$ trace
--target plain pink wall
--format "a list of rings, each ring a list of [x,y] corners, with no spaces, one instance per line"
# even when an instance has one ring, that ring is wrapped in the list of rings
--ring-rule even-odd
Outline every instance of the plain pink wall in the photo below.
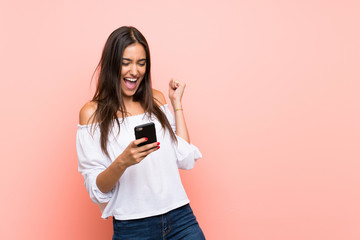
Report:
[[[139,28],[147,38],[151,48],[153,85],[166,93],[168,79],[175,77],[187,82],[184,105],[192,141],[203,152],[203,157],[192,171],[181,171],[183,181],[198,219],[208,239],[291,240],[310,239],[360,239],[360,136],[360,13],[360,1],[294,1],[189,1],[34,1],[4,1],[0,2],[1,104],[1,135],[0,210],[1,216],[0,239],[110,239],[112,234],[111,221],[102,220],[97,206],[90,201],[77,168],[75,141],[79,109],[93,95],[94,85],[89,83],[107,37],[116,28],[123,25],[133,25]]]

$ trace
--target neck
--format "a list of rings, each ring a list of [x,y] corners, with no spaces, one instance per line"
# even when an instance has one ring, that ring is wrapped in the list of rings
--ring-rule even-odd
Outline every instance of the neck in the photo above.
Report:
[[[142,106],[142,104],[140,102],[136,101],[135,102],[132,96],[131,97],[127,97],[123,98],[123,102],[125,106],[127,112],[131,114],[134,112],[136,112],[143,111]]]
[[[131,104],[132,106],[134,102],[133,100],[133,96],[124,96],[122,97],[123,101],[123,102],[126,108],[131,107]]]

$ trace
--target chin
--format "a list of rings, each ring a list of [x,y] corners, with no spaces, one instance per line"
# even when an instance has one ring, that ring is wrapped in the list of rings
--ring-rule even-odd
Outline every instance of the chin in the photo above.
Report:
[[[126,91],[122,90],[122,95],[125,97],[133,97],[137,91],[139,89],[137,88],[133,90],[124,90]]]

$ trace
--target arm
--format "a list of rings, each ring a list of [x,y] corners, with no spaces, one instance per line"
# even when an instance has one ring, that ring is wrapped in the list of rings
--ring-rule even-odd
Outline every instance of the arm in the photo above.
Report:
[[[133,165],[137,164],[143,160],[146,156],[160,148],[157,142],[139,147],[137,145],[143,142],[145,142],[148,140],[146,138],[142,138],[137,140],[132,141],[128,146],[113,162],[109,167],[99,174],[97,178],[96,183],[99,189],[104,193],[109,192],[115,185],[127,168]]]
[[[190,140],[187,128],[183,111],[181,101],[184,89],[186,85],[183,83],[179,81],[171,80],[169,84],[169,97],[171,101],[174,110],[175,120],[176,131],[176,135],[182,138],[190,144]],[[154,89],[153,88],[153,93],[154,99],[160,104],[158,105],[162,105],[166,104],[166,100],[164,96],[161,92]]]
[[[190,142],[189,136],[183,112],[183,110],[176,110],[182,107],[181,103],[181,99],[185,86],[185,84],[179,81],[175,82],[172,79],[169,84],[169,96],[175,113],[174,119],[172,113],[168,112],[172,116],[169,118],[171,126],[176,128],[176,132],[178,143],[174,146],[175,152],[177,158],[177,162],[178,168],[183,169],[192,169],[194,166],[196,160],[202,157],[200,151],[193,145]],[[161,105],[167,104],[164,96],[160,91],[153,90],[153,94],[156,101]]]
[[[190,143],[190,139],[186,124],[184,115],[184,111],[182,107],[182,98],[184,90],[186,86],[186,84],[180,81],[173,79],[169,81],[169,96],[172,106],[174,110],[175,119],[176,127],[176,135],[177,135],[185,140],[189,143]]]
[[[149,144],[139,147],[137,145],[148,140],[146,138],[142,138],[137,140],[132,141],[127,147],[107,168],[97,175],[96,184],[99,190],[104,193],[110,192],[127,168],[140,162],[149,154],[159,149],[158,143]],[[91,102],[87,104],[81,109],[79,121],[81,125],[83,125],[91,123],[93,115],[97,107],[95,103]]]

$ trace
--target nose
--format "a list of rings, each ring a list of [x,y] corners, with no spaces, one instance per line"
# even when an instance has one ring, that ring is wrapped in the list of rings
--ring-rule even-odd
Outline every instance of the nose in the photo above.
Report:
[[[136,64],[132,64],[130,70],[130,74],[134,76],[136,76],[138,72],[137,67],[137,65]]]

